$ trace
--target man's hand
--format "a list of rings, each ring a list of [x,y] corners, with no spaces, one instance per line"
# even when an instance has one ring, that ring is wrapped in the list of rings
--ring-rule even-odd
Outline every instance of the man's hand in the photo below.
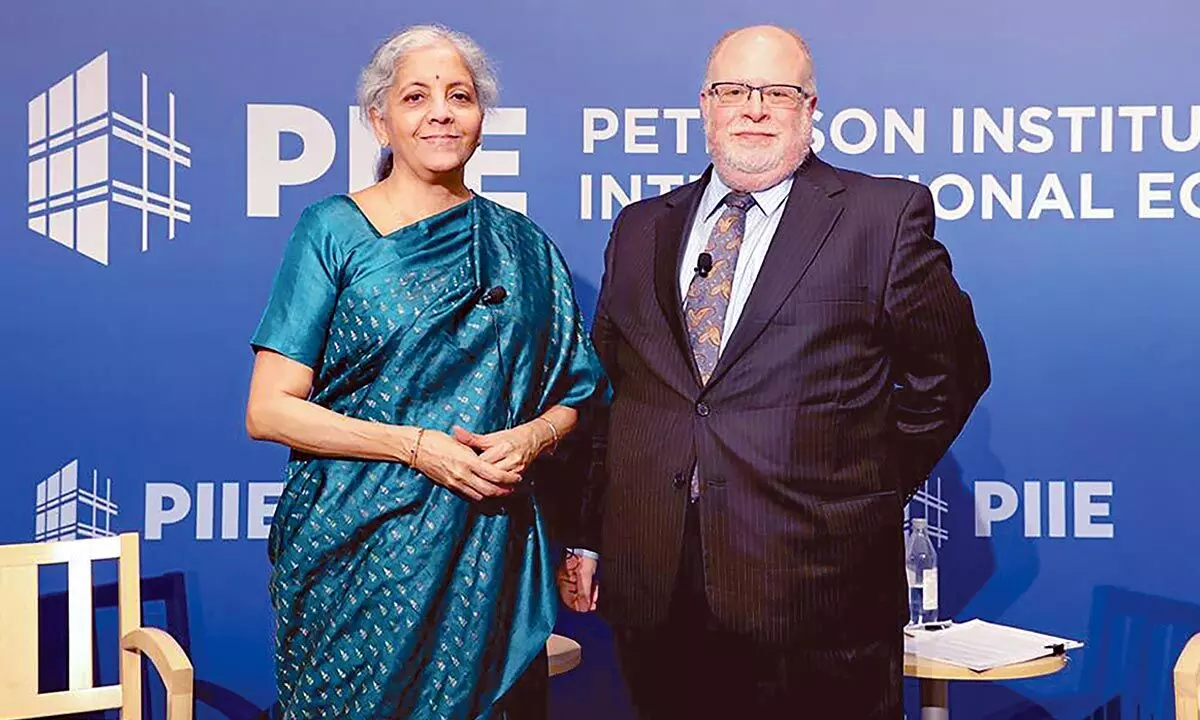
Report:
[[[558,570],[557,579],[561,599],[571,610],[584,613],[596,610],[599,589],[594,577],[598,564],[596,559],[578,556],[570,552]]]

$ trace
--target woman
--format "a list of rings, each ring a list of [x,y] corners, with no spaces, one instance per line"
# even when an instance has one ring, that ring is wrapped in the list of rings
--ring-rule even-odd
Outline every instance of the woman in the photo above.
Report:
[[[284,718],[525,718],[545,713],[544,646],[555,620],[553,569],[527,471],[538,456],[551,450],[576,424],[578,406],[607,396],[601,367],[586,334],[564,261],[549,239],[528,218],[474,195],[464,184],[464,165],[479,144],[483,112],[496,103],[496,82],[480,49],[467,37],[437,26],[417,26],[398,33],[380,47],[361,76],[359,100],[379,141],[391,151],[377,184],[353,195],[330,197],[305,209],[287,245],[269,302],[251,344],[257,350],[246,417],[249,434],[292,447],[285,490],[277,507],[269,540],[272,597],[278,618],[277,683]],[[523,694],[533,697],[532,709],[515,709]]]

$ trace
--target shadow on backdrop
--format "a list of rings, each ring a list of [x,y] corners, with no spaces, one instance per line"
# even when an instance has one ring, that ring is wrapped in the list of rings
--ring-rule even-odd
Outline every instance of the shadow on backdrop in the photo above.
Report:
[[[1104,585],[1094,589],[1086,647],[1077,653],[1082,666],[1079,687],[1074,695],[1054,704],[1064,709],[1054,716],[1098,720],[1170,720],[1174,718],[1172,673],[1175,662],[1189,638],[1200,630],[1200,605],[1134,591],[1120,587]]]

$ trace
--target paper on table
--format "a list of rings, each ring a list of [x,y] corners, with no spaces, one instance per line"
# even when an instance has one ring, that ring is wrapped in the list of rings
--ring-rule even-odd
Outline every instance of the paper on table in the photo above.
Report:
[[[1036,659],[1083,647],[1080,642],[974,619],[960,624],[953,624],[941,630],[905,628],[905,651],[921,658],[962,666],[979,672]]]

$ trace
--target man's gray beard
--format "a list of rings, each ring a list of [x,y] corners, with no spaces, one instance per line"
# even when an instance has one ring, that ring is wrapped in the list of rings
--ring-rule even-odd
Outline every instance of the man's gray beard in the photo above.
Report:
[[[784,167],[785,160],[783,154],[771,155],[762,155],[757,158],[744,158],[748,159],[762,159],[757,163],[739,162],[740,159],[728,153],[723,153],[714,156],[714,164],[727,170],[748,175],[773,175],[781,172],[784,177],[794,172],[807,155],[811,146],[811,141],[809,140],[801,143],[792,167]]]
[[[719,160],[720,165],[733,171],[750,175],[760,175],[781,171],[783,160],[782,155],[761,155],[761,160],[757,163],[743,163],[729,153],[723,152],[718,156],[715,152],[713,158],[715,162]],[[812,145],[812,123],[811,117],[806,119],[801,129],[801,140],[798,153],[795,160],[796,167],[790,168],[786,174],[793,172],[808,155]]]

